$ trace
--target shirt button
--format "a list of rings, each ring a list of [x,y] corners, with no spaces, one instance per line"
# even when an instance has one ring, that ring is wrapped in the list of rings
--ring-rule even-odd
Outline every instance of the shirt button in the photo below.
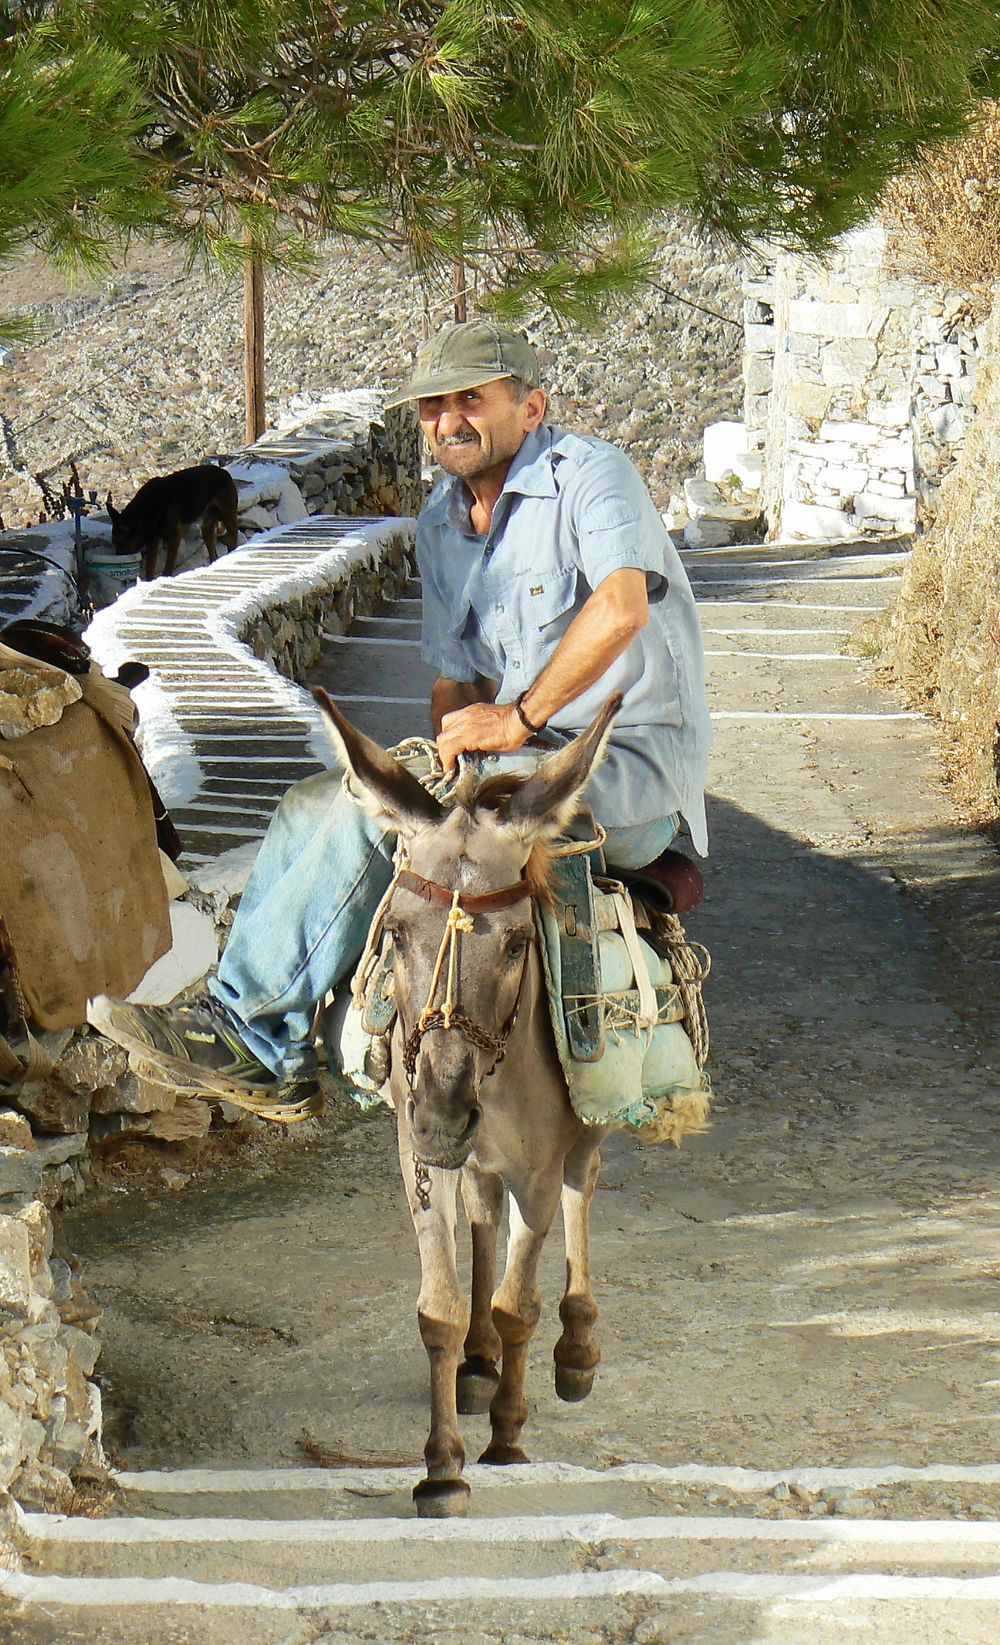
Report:
[[[502,614],[505,608],[503,604],[496,604],[495,608],[496,612]]]

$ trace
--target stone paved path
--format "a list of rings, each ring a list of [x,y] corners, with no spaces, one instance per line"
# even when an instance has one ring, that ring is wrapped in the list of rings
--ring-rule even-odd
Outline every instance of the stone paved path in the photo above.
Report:
[[[938,785],[934,728],[873,687],[840,647],[856,620],[891,597],[901,560],[770,547],[689,555],[704,620],[715,726],[708,898],[689,928],[713,950],[714,1128],[676,1154],[610,1140],[592,1220],[604,1363],[590,1401],[566,1408],[552,1397],[550,1356],[562,1261],[557,1238],[545,1248],[543,1319],[530,1353],[528,1447],[536,1468],[476,1473],[469,1526],[417,1529],[408,1500],[425,1431],[426,1365],[413,1316],[418,1271],[387,1118],[336,1113],[313,1141],[277,1151],[256,1178],[238,1166],[175,1192],[122,1193],[78,1213],[69,1232],[105,1311],[102,1366],[127,1468],[115,1521],[86,1533],[32,1520],[24,1529],[42,1585],[11,1591],[13,1645],[179,1645],[180,1641],[298,1645],[397,1642],[620,1645],[996,1645],[1000,1568],[996,1258],[1000,1171],[995,994],[997,858],[956,822]],[[387,740],[422,726],[414,606],[401,603],[326,649],[322,678],[361,723]],[[304,1434],[331,1466],[302,1470]],[[468,1420],[470,1456],[484,1443],[483,1421]]]

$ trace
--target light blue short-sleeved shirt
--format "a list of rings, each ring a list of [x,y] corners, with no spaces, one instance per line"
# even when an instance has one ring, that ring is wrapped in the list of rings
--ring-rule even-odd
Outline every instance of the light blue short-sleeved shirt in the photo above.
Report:
[[[585,795],[598,820],[610,826],[629,826],[681,812],[698,852],[707,852],[704,792],[710,736],[701,632],[694,600],[680,557],[636,469],[621,451],[600,439],[544,426],[528,435],[513,462],[485,538],[470,523],[471,493],[460,479],[447,475],[432,491],[417,522],[417,552],[423,584],[423,658],[442,676],[471,684],[479,675],[498,682],[497,702],[509,703],[536,680],[589,596],[611,572],[628,568],[646,571],[650,621],[600,679],[553,717],[547,728],[560,742],[586,728],[613,690],[625,696],[604,761]]]

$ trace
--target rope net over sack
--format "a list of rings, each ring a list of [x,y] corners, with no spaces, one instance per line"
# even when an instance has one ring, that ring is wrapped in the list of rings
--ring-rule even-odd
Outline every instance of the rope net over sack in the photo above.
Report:
[[[703,985],[710,974],[712,962],[710,953],[703,945],[689,942],[684,928],[678,916],[655,910],[648,910],[651,922],[651,930],[660,946],[666,949],[664,957],[669,961],[682,1008],[681,1019],[691,1041],[698,1067],[704,1069],[708,1059],[710,1046],[708,1019],[703,997]]]

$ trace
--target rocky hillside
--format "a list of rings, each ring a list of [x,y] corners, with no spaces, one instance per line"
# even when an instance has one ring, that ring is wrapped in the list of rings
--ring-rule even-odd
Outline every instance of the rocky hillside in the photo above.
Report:
[[[139,247],[127,267],[102,284],[69,291],[58,276],[31,257],[6,270],[0,308],[38,317],[45,334],[35,346],[16,346],[0,369],[0,404],[9,462],[58,486],[75,460],[86,489],[111,490],[119,507],[148,476],[234,449],[243,439],[242,282],[228,286],[185,271],[177,253]],[[694,309],[654,288],[620,311],[601,335],[564,331],[540,314],[526,328],[543,353],[557,420],[624,444],[641,466],[661,507],[700,462],[701,431],[708,422],[739,413],[741,328],[739,287],[737,262],[675,223],[666,232],[656,284],[702,306]],[[318,395],[333,388],[389,387],[405,373],[423,313],[419,288],[401,265],[364,246],[330,246],[314,279],[272,278],[266,298],[268,422],[277,421],[295,395]],[[34,496],[0,467],[0,510],[8,526],[38,517]]]

